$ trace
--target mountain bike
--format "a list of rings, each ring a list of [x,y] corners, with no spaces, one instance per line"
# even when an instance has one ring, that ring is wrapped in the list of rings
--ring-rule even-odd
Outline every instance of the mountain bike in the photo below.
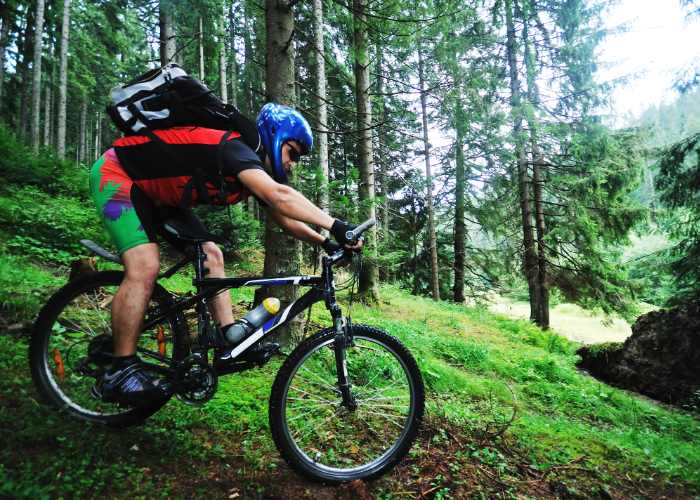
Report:
[[[269,401],[269,424],[275,446],[292,469],[309,478],[332,484],[359,479],[372,479],[390,470],[406,455],[416,439],[423,418],[425,397],[423,379],[414,357],[397,338],[373,326],[352,323],[349,316],[344,317],[336,299],[333,267],[344,262],[356,265],[347,286],[352,291],[360,270],[360,253],[342,249],[322,261],[321,276],[300,276],[207,278],[202,243],[209,240],[230,247],[226,239],[170,220],[165,228],[189,243],[185,257],[161,275],[151,298],[137,350],[148,371],[169,380],[172,388],[166,396],[134,406],[105,403],[91,394],[91,387],[110,368],[115,354],[110,313],[112,299],[123,278],[123,271],[101,271],[70,282],[57,291],[43,307],[35,323],[29,350],[31,374],[39,393],[48,403],[79,419],[121,428],[137,424],[161,409],[173,395],[186,405],[203,405],[213,398],[218,388],[218,378],[264,365],[279,349],[278,345],[261,342],[314,303],[323,301],[332,318],[332,326],[305,339],[284,360],[273,383]],[[206,301],[235,287],[262,286],[294,285],[310,288],[304,295],[284,309],[233,349],[230,360],[212,360],[218,326],[207,312]],[[191,261],[194,265],[193,292],[177,295],[168,291],[158,282],[170,277]],[[85,239],[84,244],[108,260],[121,263],[119,258]],[[356,238],[375,223],[371,219],[353,231]]]

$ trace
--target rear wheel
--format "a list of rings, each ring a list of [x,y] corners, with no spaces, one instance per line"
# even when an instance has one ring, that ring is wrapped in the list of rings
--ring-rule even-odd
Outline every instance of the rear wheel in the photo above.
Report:
[[[350,408],[343,406],[341,393],[338,389],[334,347],[335,333],[332,329],[321,331],[298,346],[286,360],[278,373],[272,389],[269,408],[270,427],[276,446],[287,463],[296,471],[308,477],[328,483],[336,483],[358,479],[368,480],[383,474],[392,468],[406,455],[416,438],[423,418],[425,395],[421,373],[411,353],[394,337],[379,329],[364,325],[353,325],[354,346],[346,349],[348,378],[354,403]]]
[[[161,398],[136,407],[122,407],[116,404],[106,404],[90,395],[93,383],[112,365],[113,349],[111,303],[124,275],[122,271],[105,271],[86,276],[69,283],[57,291],[42,309],[34,326],[29,352],[31,374],[38,391],[47,402],[71,415],[87,421],[104,423],[112,427],[125,427],[138,423],[158,411],[170,398]],[[165,352],[166,356],[181,360],[189,354],[189,333],[187,324],[182,314],[174,314],[167,317],[159,324],[141,334],[138,349],[146,349],[152,352]],[[159,306],[169,302],[172,296],[160,285],[156,285],[149,307],[149,314],[153,314]],[[146,359],[142,352],[141,359]]]

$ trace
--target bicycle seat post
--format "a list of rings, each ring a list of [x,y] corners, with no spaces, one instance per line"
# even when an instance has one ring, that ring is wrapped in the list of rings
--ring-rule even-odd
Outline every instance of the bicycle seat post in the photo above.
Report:
[[[210,318],[206,305],[205,300],[201,299],[196,303],[195,308],[198,319],[198,330],[199,346],[193,347],[192,351],[199,354],[201,356],[206,357],[206,351],[209,338]],[[200,293],[202,288],[199,281],[209,272],[209,268],[204,267],[204,262],[207,258],[207,254],[205,253],[201,243],[197,243],[189,246],[187,252],[194,257],[195,276],[193,282],[197,293]]]

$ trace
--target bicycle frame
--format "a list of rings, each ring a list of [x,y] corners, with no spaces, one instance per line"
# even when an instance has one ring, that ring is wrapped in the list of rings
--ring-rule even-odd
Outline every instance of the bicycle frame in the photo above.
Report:
[[[233,277],[215,278],[205,278],[208,270],[203,264],[207,257],[200,243],[188,247],[186,257],[162,274],[159,278],[168,278],[190,262],[194,262],[195,274],[193,281],[196,291],[193,296],[160,306],[157,314],[151,316],[145,321],[142,332],[156,325],[168,315],[184,310],[194,305],[197,316],[199,345],[191,350],[206,357],[214,327],[218,328],[219,324],[212,324],[206,305],[206,300],[215,296],[224,290],[249,286],[308,286],[313,287],[301,297],[289,305],[230,352],[232,360],[270,335],[278,328],[315,303],[323,301],[331,314],[338,342],[336,342],[336,355],[340,382],[345,401],[347,392],[347,371],[344,367],[345,346],[348,339],[352,346],[352,338],[346,339],[346,332],[343,327],[342,312],[336,301],[332,266],[350,255],[344,250],[340,250],[332,256],[322,258],[322,272],[320,276],[291,276],[271,277],[261,276],[242,278]],[[175,363],[155,352],[140,350],[162,363],[170,364]],[[173,369],[148,363],[153,370],[169,376]]]

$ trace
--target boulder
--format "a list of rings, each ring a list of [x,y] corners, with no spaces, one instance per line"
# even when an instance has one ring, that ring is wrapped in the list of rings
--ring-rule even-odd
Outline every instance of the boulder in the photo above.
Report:
[[[584,346],[576,352],[583,358],[578,365],[596,377],[619,387],[636,391],[663,402],[679,406],[690,403],[700,390],[700,306],[654,311],[639,317],[632,327],[632,335],[622,344],[605,344]]]

